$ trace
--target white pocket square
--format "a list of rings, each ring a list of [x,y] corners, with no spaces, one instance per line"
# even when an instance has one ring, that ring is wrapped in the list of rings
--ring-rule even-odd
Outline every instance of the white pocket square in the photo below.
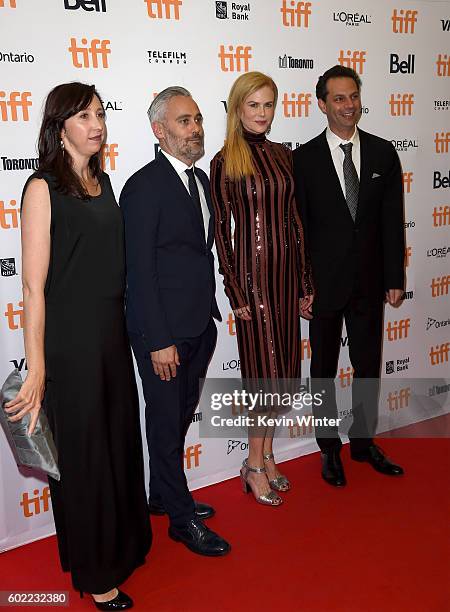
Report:
[[[372,178],[377,178],[381,176],[380,174],[374,172],[372,175]]]

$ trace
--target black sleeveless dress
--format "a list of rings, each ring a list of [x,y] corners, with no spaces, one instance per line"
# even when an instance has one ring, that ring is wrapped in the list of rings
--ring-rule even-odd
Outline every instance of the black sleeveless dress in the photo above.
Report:
[[[46,387],[44,405],[56,443],[61,480],[49,479],[62,570],[71,572],[74,588],[91,593],[103,593],[120,584],[143,562],[151,544],[151,533],[145,489],[138,398],[130,349],[126,332],[124,313],[125,267],[122,217],[106,173],[101,177],[101,195],[85,201],[56,192],[51,176],[35,174],[31,177],[44,178],[48,184],[51,200],[51,256],[45,290],[46,315],[45,332]]]

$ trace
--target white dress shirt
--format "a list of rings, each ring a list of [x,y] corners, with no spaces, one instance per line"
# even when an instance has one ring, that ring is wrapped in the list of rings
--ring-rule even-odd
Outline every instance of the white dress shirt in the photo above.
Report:
[[[343,140],[327,127],[326,132],[326,137],[336,171],[341,185],[342,191],[345,198],[345,185],[343,167],[343,163],[345,156],[345,152],[339,147],[342,144],[352,143],[352,159],[359,179],[360,177],[360,142],[358,130],[356,127],[353,135],[350,140]]]
[[[161,151],[166,157],[177,173],[189,194],[190,196],[189,187],[189,178],[185,171],[185,170],[194,168],[194,163],[190,166],[161,149]],[[207,204],[203,186],[201,182],[194,172],[195,179],[198,187],[202,211],[203,222],[205,234],[205,240],[207,240],[210,214]]]

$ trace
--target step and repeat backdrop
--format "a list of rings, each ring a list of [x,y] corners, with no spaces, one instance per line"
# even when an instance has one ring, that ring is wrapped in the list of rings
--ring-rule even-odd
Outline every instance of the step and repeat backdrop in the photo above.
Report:
[[[76,80],[96,84],[107,109],[108,138],[102,155],[117,197],[127,177],[154,157],[158,149],[145,112],[155,94],[171,84],[183,85],[191,91],[205,118],[206,154],[198,164],[208,172],[210,160],[223,144],[226,114],[225,104],[232,82],[245,71],[260,70],[272,76],[280,89],[279,102],[270,138],[294,148],[323,131],[326,119],[318,109],[314,93],[318,76],[335,63],[351,67],[361,74],[363,110],[360,127],[392,141],[401,158],[404,179],[407,287],[401,308],[386,307],[379,431],[386,431],[448,412],[450,328],[449,310],[450,254],[450,2],[335,0],[253,0],[249,2],[193,0],[0,0],[0,376],[2,381],[15,366],[25,375],[27,368],[22,339],[23,315],[20,250],[20,197],[25,180],[37,166],[36,142],[44,98],[55,84]],[[36,474],[17,469],[4,434],[0,431],[0,551],[52,534],[51,502],[47,482]],[[235,476],[247,451],[245,432],[231,437],[203,438],[200,431],[205,409],[200,404],[189,433],[185,451],[185,466],[192,489]],[[234,318],[217,276],[218,298],[223,317],[216,351],[209,369],[210,378],[240,377]],[[280,461],[318,450],[310,427],[295,425],[281,430],[275,446]],[[342,392],[341,415],[349,414],[352,373],[344,328],[337,383]],[[310,351],[307,324],[302,320],[302,374],[308,386]],[[79,318],[89,317],[89,312],[79,312]]]

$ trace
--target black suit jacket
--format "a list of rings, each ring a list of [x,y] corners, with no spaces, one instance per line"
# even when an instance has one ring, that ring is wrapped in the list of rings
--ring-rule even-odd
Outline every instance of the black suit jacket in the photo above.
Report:
[[[210,214],[208,235],[205,241],[202,219],[186,188],[167,158],[160,152],[155,160],[146,165],[129,178],[121,193],[120,202],[125,224],[127,275],[127,323],[129,332],[140,335],[148,351],[154,351],[173,345],[175,338],[191,338],[200,336],[208,325],[211,315],[220,320],[220,315],[215,298],[214,258],[211,250],[214,238],[214,214],[207,175],[197,167],[195,171],[202,184]]]
[[[311,260],[315,293],[314,312],[337,310],[345,306],[351,297],[356,297],[376,305],[383,299],[385,290],[404,287],[404,225],[402,176],[399,158],[392,144],[381,138],[359,130],[361,159],[359,199],[356,218],[353,222],[343,193],[326,138],[326,131],[297,149],[293,154],[296,196],[300,209]]]

